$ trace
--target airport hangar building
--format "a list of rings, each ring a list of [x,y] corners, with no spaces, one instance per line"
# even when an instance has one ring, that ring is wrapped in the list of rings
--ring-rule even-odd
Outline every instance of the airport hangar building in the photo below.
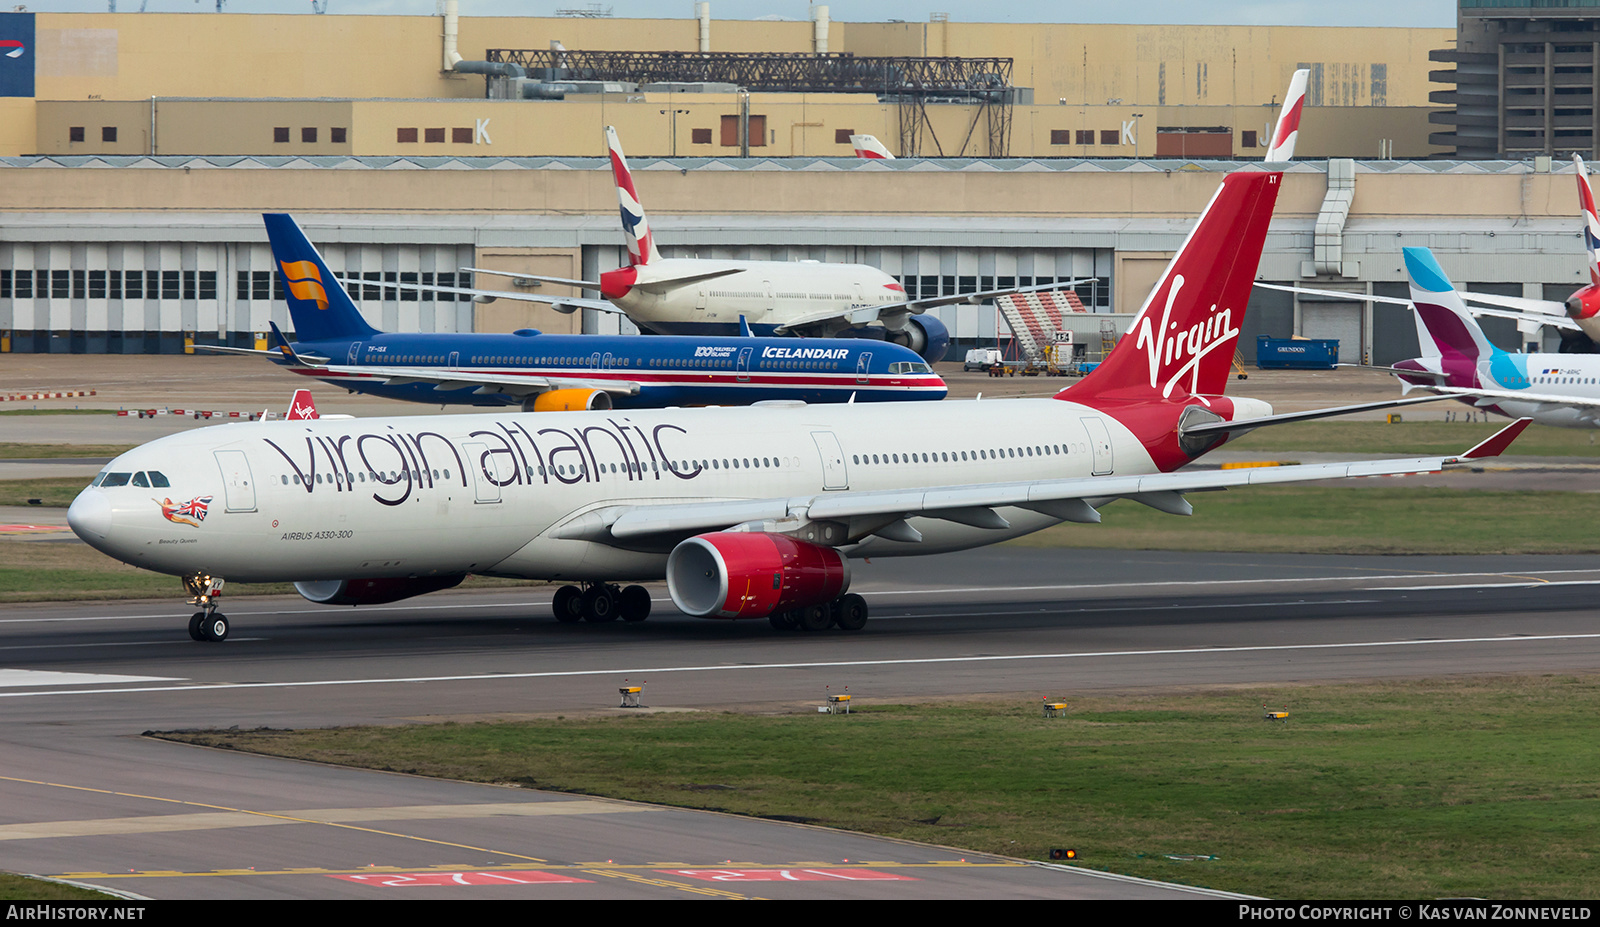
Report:
[[[0,26],[30,29],[28,95],[0,98],[0,352],[177,353],[190,343],[259,344],[269,320],[290,331],[258,213],[288,211],[301,221],[379,329],[616,331],[614,315],[563,315],[508,299],[486,304],[384,284],[506,284],[459,272],[472,266],[590,279],[626,260],[599,128],[618,125],[665,255],[864,262],[900,277],[915,296],[1083,277],[1084,335],[1127,322],[1226,171],[1255,165],[1290,71],[1314,66],[1298,162],[1286,176],[1261,279],[1403,296],[1400,247],[1428,244],[1459,283],[1480,291],[1558,299],[1587,281],[1570,168],[1547,160],[1443,162],[1427,140],[1427,53],[1450,40],[1448,30],[728,22],[462,18],[454,26],[459,48],[620,47],[778,55],[765,63],[896,55],[918,67],[1010,61],[1002,93],[908,100],[876,93],[727,92],[726,86],[673,83],[544,99],[487,99],[506,79],[443,69],[439,17],[288,17],[0,13]],[[1340,338],[1342,359],[1387,362],[1415,353],[1415,329],[1403,309],[1258,291],[1245,325],[1247,360],[1257,333]],[[938,310],[960,344],[990,343],[1005,327],[987,306]],[[905,157],[889,164],[848,158],[848,133],[876,133]],[[1511,322],[1486,323],[1507,348],[1522,342]]]

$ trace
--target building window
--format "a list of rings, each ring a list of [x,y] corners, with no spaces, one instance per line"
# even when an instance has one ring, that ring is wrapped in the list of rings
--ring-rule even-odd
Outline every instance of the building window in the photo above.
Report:
[[[1254,148],[1258,147],[1257,131],[1252,130],[1241,132],[1241,148]]]
[[[418,140],[418,132],[417,128],[412,127],[410,128],[397,128],[397,143],[416,143]]]
[[[456,127],[451,129],[451,142],[457,144],[471,144],[473,141],[473,132],[472,128]]]
[[[273,131],[274,135],[273,139],[274,143],[288,143],[290,140],[290,131],[289,127],[275,127]]]
[[[118,138],[118,129],[114,126],[102,127],[102,141],[112,143],[116,142]]]
[[[1094,130],[1077,130],[1075,134],[1076,136],[1076,144],[1085,146],[1094,144]]]
[[[69,127],[69,142],[83,142],[85,139],[85,131],[84,127],[79,126]]]
[[[739,128],[740,117],[736,115],[726,115],[721,117],[721,147],[740,147]],[[764,147],[767,143],[767,131],[764,115],[749,115],[748,120],[748,135],[750,147]]]
[[[445,140],[445,130],[442,128],[426,128],[424,134],[424,139],[426,143],[443,143]]]
[[[703,144],[708,145],[712,143],[712,130],[709,128],[693,128],[691,134],[691,140],[693,144]]]
[[[330,142],[334,144],[346,144],[346,127],[332,127],[330,130]]]
[[[124,270],[123,275],[124,283],[123,287],[124,293],[124,299],[143,299],[143,271],[135,270]]]
[[[167,300],[176,300],[180,298],[180,271],[161,271],[161,298]]]
[[[836,144],[851,144],[851,136],[856,133],[854,129],[836,129],[835,134],[835,140]]]
[[[1100,130],[1100,144],[1105,145],[1118,145],[1120,141],[1120,134],[1118,130]]]
[[[315,127],[303,127],[301,131],[301,139],[302,143],[316,143],[318,140],[318,129]]]
[[[1071,130],[1051,130],[1050,135],[1050,145],[1066,145],[1071,143]]]

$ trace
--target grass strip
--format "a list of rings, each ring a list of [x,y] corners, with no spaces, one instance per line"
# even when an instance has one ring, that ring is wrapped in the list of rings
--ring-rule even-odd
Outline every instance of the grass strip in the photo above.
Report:
[[[132,444],[94,444],[90,445],[70,444],[39,444],[10,442],[0,444],[0,460],[29,459],[85,458],[112,458],[136,446]]]
[[[15,506],[30,505],[30,499],[40,499],[42,507],[66,508],[81,491],[89,485],[93,478],[81,476],[37,479],[0,480],[0,506]]]
[[[1075,847],[1084,867],[1282,898],[1485,897],[1503,899],[1594,897],[1600,890],[1593,838],[1600,821],[1593,718],[1600,709],[1600,677],[1529,676],[1073,698],[1066,718],[1044,719],[1036,697],[860,707],[849,717],[818,715],[809,704],[779,715],[721,712],[311,730],[176,732],[159,735],[174,740],[344,765],[579,793],[811,823],[1025,858],[1045,859],[1051,847]],[[1288,723],[1263,722],[1262,704],[1289,708]]]
[[[0,873],[0,901],[70,901],[106,903],[117,900],[115,896],[75,886],[9,873]]]
[[[1466,490],[1404,486],[1403,482],[1354,481],[1342,486],[1257,487],[1189,495],[1196,514],[1178,518],[1123,499],[1105,508],[1101,525],[1061,524],[1010,542],[1019,546],[1114,549],[1367,554],[1515,554],[1600,552],[1600,538],[1589,528],[1600,520],[1600,493]]]

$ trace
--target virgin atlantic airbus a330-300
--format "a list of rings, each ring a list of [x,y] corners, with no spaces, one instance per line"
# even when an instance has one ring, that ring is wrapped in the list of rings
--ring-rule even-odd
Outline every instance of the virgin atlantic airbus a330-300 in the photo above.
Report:
[[[469,573],[566,581],[553,606],[558,620],[643,619],[651,603],[644,587],[614,584],[666,578],[673,603],[686,614],[709,618],[767,618],[780,627],[861,629],[867,604],[849,591],[851,558],[958,551],[1006,540],[1064,521],[1098,523],[1102,506],[1123,497],[1174,514],[1190,514],[1189,491],[1356,476],[1420,473],[1499,453],[1527,423],[1523,419],[1462,456],[1187,472],[1180,468],[1230,439],[1260,426],[1418,402],[1411,398],[1276,416],[1264,401],[1223,396],[1240,326],[1283,174],[1260,170],[1229,174],[1145,302],[1130,331],[1097,370],[1051,399],[578,412],[556,416],[513,412],[450,416],[229,424],[168,436],[118,456],[68,510],[69,524],[85,542],[126,563],[182,577],[199,610],[189,622],[192,637],[216,642],[229,633],[215,596],[223,580],[290,581],[311,601],[351,605],[392,601],[453,586]]]

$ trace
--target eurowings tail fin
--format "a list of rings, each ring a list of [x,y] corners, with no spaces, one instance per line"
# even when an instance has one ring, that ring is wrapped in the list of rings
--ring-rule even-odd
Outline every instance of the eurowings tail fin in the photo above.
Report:
[[[291,216],[284,214],[264,214],[263,218],[298,340],[313,341],[366,338],[379,333],[363,317],[341,284]]]
[[[631,264],[636,266],[659,262],[661,257],[656,247],[646,214],[639,200],[634,181],[624,156],[616,130],[608,125],[605,129],[611,166],[618,195],[621,220],[629,251]]]
[[[1422,359],[1457,359],[1472,364],[1494,355],[1497,349],[1490,343],[1428,248],[1406,246],[1403,250],[1404,262],[1409,279]]]

